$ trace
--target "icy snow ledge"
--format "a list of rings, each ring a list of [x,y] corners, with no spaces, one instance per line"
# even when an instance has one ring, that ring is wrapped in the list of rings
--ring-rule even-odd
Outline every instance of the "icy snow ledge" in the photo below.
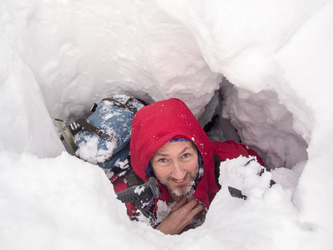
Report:
[[[193,249],[194,245],[199,249],[279,249],[315,249],[314,246],[327,249],[329,241],[318,241],[312,235],[325,239],[327,233],[319,229],[313,232],[310,224],[298,222],[298,213],[291,201],[291,191],[276,183],[272,188],[268,188],[270,172],[261,177],[255,175],[260,168],[254,161],[245,168],[244,166],[250,159],[242,157],[222,163],[221,167],[224,174],[222,182],[232,185],[237,184],[239,188],[247,189],[248,200],[233,198],[223,189],[219,192],[211,205],[206,221],[201,227],[187,232],[180,236],[166,236],[142,223],[130,222],[126,214],[125,207],[116,199],[112,186],[101,169],[78,159],[65,153],[54,159],[39,159],[29,154],[16,155],[2,152],[0,166],[1,203],[0,210],[3,231],[0,235],[1,244],[4,249],[26,249],[26,245],[35,250],[54,249],[96,249],[103,250],[116,248],[129,249],[154,249],[158,248],[173,249]]]
[[[0,201],[1,227],[0,241],[3,249],[30,249],[105,249],[105,244],[112,246],[121,246],[126,248],[128,244],[128,234],[133,234],[133,227],[127,216],[125,207],[117,200],[110,182],[106,177],[104,172],[98,167],[82,161],[66,153],[56,158],[48,159],[39,159],[34,156],[25,153],[21,155],[1,152],[0,173],[1,197]],[[139,237],[134,231],[133,239]]]

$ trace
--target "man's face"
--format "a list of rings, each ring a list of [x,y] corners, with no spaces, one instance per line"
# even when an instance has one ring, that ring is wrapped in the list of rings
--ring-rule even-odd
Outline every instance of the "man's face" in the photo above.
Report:
[[[185,141],[181,142],[168,142],[161,147],[155,154],[151,160],[151,163],[155,174],[159,181],[163,184],[173,193],[178,196],[186,194],[190,191],[192,184],[198,173],[198,153],[196,147],[189,141]]]

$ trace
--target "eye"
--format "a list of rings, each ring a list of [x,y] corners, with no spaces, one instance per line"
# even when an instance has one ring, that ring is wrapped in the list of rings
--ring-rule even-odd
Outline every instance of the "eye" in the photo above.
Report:
[[[167,159],[165,158],[161,158],[157,160],[158,162],[162,163],[166,163],[167,161]]]
[[[185,159],[190,157],[192,155],[190,153],[186,153],[183,155],[183,159],[184,157]]]

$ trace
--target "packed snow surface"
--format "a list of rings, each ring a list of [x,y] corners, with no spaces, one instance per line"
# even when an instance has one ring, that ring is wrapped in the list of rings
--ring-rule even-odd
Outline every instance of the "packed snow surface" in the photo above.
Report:
[[[32,1],[2,0],[0,4],[0,85],[1,95],[0,106],[2,117],[0,125],[0,235],[1,249],[179,249],[333,249],[333,175],[331,146],[333,139],[332,127],[333,87],[333,0],[260,0],[240,1],[214,0],[208,1],[186,0],[179,1],[83,0]],[[66,153],[57,133],[54,117],[70,122],[79,117],[86,117],[92,104],[115,94],[128,94],[142,99],[148,103],[172,97],[183,99],[203,125],[209,121],[214,112],[218,112],[236,128],[243,142],[258,152],[271,172],[265,172],[261,177],[256,174],[258,166],[253,163],[244,168],[249,159],[241,157],[221,163],[220,181],[225,184],[212,203],[205,222],[202,226],[178,236],[167,236],[143,224],[129,221],[124,205],[117,200],[112,187],[102,169]],[[244,200],[231,197],[228,192],[228,184],[242,189],[248,198]],[[216,92],[223,98],[223,109],[217,109]],[[269,188],[270,177],[278,183]]]

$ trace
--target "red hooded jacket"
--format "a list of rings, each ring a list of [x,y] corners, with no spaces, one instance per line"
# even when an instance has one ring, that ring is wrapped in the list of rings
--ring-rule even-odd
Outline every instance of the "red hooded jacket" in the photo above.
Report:
[[[146,106],[137,112],[133,119],[130,145],[131,159],[131,165],[135,173],[145,182],[147,181],[146,171],[150,160],[158,149],[171,139],[179,137],[187,138],[193,141],[202,156],[204,169],[204,175],[199,181],[193,196],[205,206],[207,211],[210,204],[219,189],[215,179],[215,166],[213,152],[223,161],[229,159],[236,158],[241,155],[245,156],[256,155],[262,165],[262,161],[256,153],[245,146],[232,141],[224,142],[211,142],[195,117],[185,103],[178,99],[173,98],[166,100],[160,101]],[[168,202],[169,198],[169,193],[165,185],[159,184],[161,192],[161,196],[157,199]],[[134,209],[134,204],[131,203],[127,205],[128,216],[133,216]],[[113,184],[116,192],[126,188],[125,184]]]

